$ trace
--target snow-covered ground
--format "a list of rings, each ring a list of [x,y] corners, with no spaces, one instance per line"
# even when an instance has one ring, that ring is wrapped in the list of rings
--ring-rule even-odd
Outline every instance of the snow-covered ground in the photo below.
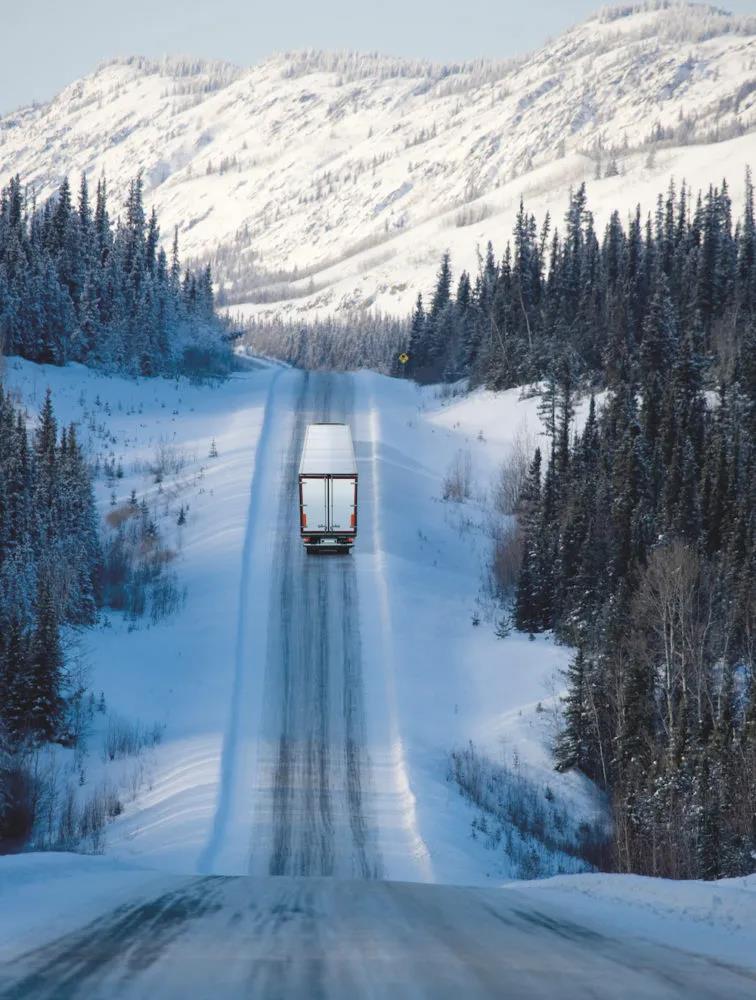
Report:
[[[107,830],[106,853],[174,871],[245,871],[252,837],[254,745],[265,725],[262,715],[270,582],[282,557],[279,499],[301,373],[268,366],[242,372],[217,388],[156,380],[125,382],[74,365],[63,369],[10,360],[6,380],[33,413],[50,385],[60,420],[80,420],[83,440],[93,456],[113,456],[125,474],[112,486],[121,502],[133,490],[147,499],[165,536],[181,553],[175,568],[188,593],[185,607],[167,620],[130,626],[116,613],[80,639],[96,698],[103,691],[109,713],[164,728],[160,745],[133,761],[105,763],[100,749],[105,718],[96,713],[81,795],[106,779],[119,786],[126,810]],[[514,436],[539,431],[535,399],[520,400],[517,392],[440,399],[434,390],[366,373],[320,376],[332,399],[348,394],[361,476],[361,534],[353,557],[358,598],[362,681],[372,786],[370,806],[386,877],[472,884],[517,875],[502,850],[492,850],[470,836],[474,813],[447,778],[450,751],[474,743],[481,752],[563,795],[577,816],[594,817],[599,807],[589,785],[576,775],[554,775],[548,753],[559,675],[570,654],[544,637],[498,639],[480,594],[490,547],[488,491]],[[474,495],[465,505],[441,501],[443,477],[459,451],[470,453]],[[187,464],[158,486],[144,469],[159,447],[168,445]],[[96,490],[104,514],[111,508],[111,487],[100,477]],[[175,523],[180,504],[189,510],[183,529]],[[282,530],[297,533],[294,504],[289,521]],[[475,611],[484,615],[480,627],[471,623]],[[208,457],[215,439],[218,456]]]
[[[517,766],[542,787],[547,783],[570,800],[576,812],[591,820],[597,807],[588,784],[576,775],[554,775],[548,752],[554,704],[562,685],[559,672],[567,663],[570,653],[542,635],[533,640],[516,633],[499,640],[483,600],[484,623],[475,628],[472,615],[481,612],[482,581],[492,551],[489,534],[490,492],[516,437],[524,433],[539,442],[538,398],[522,399],[518,390],[495,394],[483,391],[445,399],[436,391],[369,373],[357,374],[357,395],[368,401],[373,441],[379,466],[378,531],[385,608],[378,626],[383,637],[384,663],[392,670],[398,731],[415,804],[418,828],[425,843],[434,881],[472,884],[491,878],[517,875],[501,852],[491,852],[470,837],[471,810],[461,802],[456,786],[444,780],[450,750],[464,747],[470,742],[495,761]],[[462,504],[442,501],[444,479],[459,453],[470,458],[472,473],[471,500]]]
[[[33,412],[51,386],[59,419],[77,421],[90,454],[119,461],[125,475],[114,484],[119,499],[145,495],[163,533],[179,550],[176,569],[187,590],[187,604],[170,619],[131,628],[115,613],[82,638],[92,690],[104,692],[108,712],[164,727],[161,743],[132,761],[104,762],[101,749],[104,721],[96,712],[81,796],[106,779],[117,788],[126,809],[107,829],[103,858],[38,853],[0,859],[0,984],[32,997],[54,996],[64,985],[105,995],[186,995],[187,981],[200,989],[220,957],[226,996],[253,978],[261,996],[280,995],[282,966],[268,967],[270,954],[285,956],[287,996],[311,996],[313,967],[328,995],[455,996],[464,982],[471,996],[495,996],[494,982],[548,997],[556,976],[566,974],[562,996],[583,996],[591,983],[601,982],[604,996],[748,996],[756,979],[756,909],[755,878],[696,884],[586,873],[512,884],[520,872],[503,847],[472,836],[473,809],[447,778],[450,751],[474,743],[484,757],[533,783],[539,795],[548,784],[576,820],[598,816],[601,801],[585,779],[552,772],[549,753],[560,674],[570,652],[542,636],[497,638],[480,581],[489,550],[490,486],[515,437],[538,432],[537,401],[511,393],[450,396],[373,374],[312,374],[261,364],[215,386],[109,378],[80,367],[52,368],[9,359],[5,382]],[[296,506],[290,502],[291,463],[303,420],[330,415],[352,423],[360,476],[360,535],[352,557],[308,559],[298,546]],[[328,745],[356,740],[357,802],[337,760],[325,756],[319,786],[299,743],[311,718],[329,721]],[[347,873],[356,845],[371,861],[367,873],[403,883],[256,877],[269,872]],[[470,455],[472,495],[463,505],[441,500],[443,479],[459,451]],[[280,782],[280,764],[270,768],[281,705],[288,706],[288,764],[304,788]],[[158,485],[144,466],[166,444],[186,462]],[[313,664],[330,665],[322,709],[303,686]],[[68,750],[58,758],[63,781],[79,776]],[[288,846],[274,866],[267,851],[284,830]],[[110,485],[98,479],[97,494],[104,513],[110,509]],[[305,857],[312,847],[337,850],[335,858]],[[325,616],[304,596],[326,594]],[[543,872],[553,871],[560,858],[543,851]],[[174,522],[180,504],[189,510],[184,528]],[[284,791],[289,806],[276,812],[276,794]],[[246,879],[217,879],[215,875],[251,873]]]
[[[533,894],[533,900],[543,899],[566,907],[579,919],[586,918],[597,924],[621,925],[629,935],[642,936],[668,946],[707,956],[724,963],[729,962],[756,968],[756,875],[710,882],[698,881],[678,881],[629,875],[590,874],[565,876],[517,885]]]
[[[553,882],[484,889],[382,882],[357,882],[328,879],[186,877],[129,868],[108,858],[45,855],[4,858],[0,883],[0,991],[5,996],[36,1000],[66,997],[122,998],[206,996],[272,998],[414,998],[432,1000],[510,996],[577,1000],[594,995],[610,1000],[678,998],[751,998],[756,984],[756,884],[753,877],[717,883],[663,883],[619,876],[577,876]]]
[[[179,551],[176,570],[187,591],[186,605],[177,615],[152,626],[147,618],[133,628],[119,614],[105,615],[102,627],[83,633],[76,644],[90,672],[89,684],[97,699],[103,691],[108,711],[132,721],[164,727],[164,740],[155,750],[128,761],[104,762],[102,750],[106,718],[96,712],[85,767],[87,782],[80,792],[83,796],[105,781],[116,784],[126,807],[124,816],[108,834],[108,850],[128,854],[128,845],[138,828],[141,848],[153,863],[181,870],[193,870],[213,819],[223,737],[230,705],[235,665],[235,626],[243,564],[242,554],[257,444],[266,409],[266,398],[277,369],[265,368],[231,377],[220,389],[158,379],[135,381],[107,377],[77,364],[64,368],[36,365],[12,359],[6,363],[6,385],[17,392],[32,416],[40,407],[47,387],[52,388],[56,415],[60,422],[77,421],[83,444],[93,458],[120,462],[124,475],[110,486],[102,475],[96,482],[96,495],[104,515],[110,510],[113,490],[119,503],[126,502],[134,488],[140,501],[145,497],[167,542]],[[166,445],[184,468],[175,476],[167,475],[161,489],[145,468]],[[62,754],[71,773],[62,777],[78,785],[72,754]],[[176,525],[179,506],[187,507],[187,523],[182,529]],[[137,782],[141,786],[138,804],[128,801]],[[219,456],[209,458],[213,438]]]
[[[21,109],[0,119],[0,177],[19,173],[40,199],[50,196],[64,175],[88,174],[92,186],[104,171],[112,194],[111,212],[121,212],[128,182],[142,169],[148,203],[156,206],[166,242],[178,225],[183,254],[212,257],[230,298],[246,314],[314,315],[374,307],[393,314],[407,314],[419,289],[430,288],[443,249],[451,249],[455,268],[476,269],[476,249],[491,239],[502,254],[521,196],[541,220],[549,209],[554,224],[564,216],[567,189],[586,180],[599,227],[613,209],[653,211],[671,176],[703,189],[727,177],[737,207],[741,203],[745,168],[756,152],[753,70],[756,42],[755,19],[732,17],[707,6],[676,4],[600,13],[517,61],[440,66],[373,55],[313,53],[280,54],[248,69],[196,60],[119,60],[73,83],[47,104]],[[650,158],[646,140],[661,130],[666,139]],[[264,272],[250,297],[251,265]],[[614,156],[621,175],[603,177]]]

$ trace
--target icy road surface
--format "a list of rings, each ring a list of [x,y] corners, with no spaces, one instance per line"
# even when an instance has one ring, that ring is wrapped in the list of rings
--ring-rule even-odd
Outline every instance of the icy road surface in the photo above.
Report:
[[[351,381],[314,374],[304,376],[296,407],[294,423],[282,475],[277,530],[279,557],[275,560],[271,588],[270,620],[278,626],[269,633],[266,662],[263,723],[258,760],[258,793],[252,850],[252,870],[277,875],[340,875],[348,877],[379,877],[380,863],[363,806],[363,788],[369,780],[359,626],[360,614],[353,558],[345,554],[306,555],[296,529],[298,502],[298,468],[307,424],[314,422],[350,422],[352,411]]]
[[[298,526],[298,469],[307,424],[320,421],[353,422],[353,381],[347,377],[319,373],[283,372],[274,388],[261,444],[262,468],[255,470],[245,551],[237,653],[237,691],[233,699],[233,716],[224,748],[223,777],[213,836],[200,866],[207,872],[379,878],[383,872],[370,798],[371,771],[368,753],[357,576],[353,556],[330,553],[308,556],[300,540]],[[360,463],[360,490],[369,493],[369,463]],[[368,543],[369,521],[366,517],[359,541]]]
[[[520,889],[462,888],[376,881],[205,876],[186,877],[118,872],[107,896],[93,909],[79,896],[65,918],[66,934],[48,914],[44,925],[24,934],[13,926],[0,944],[0,996],[9,1000],[56,1000],[159,997],[163,1000],[218,997],[281,998],[429,998],[581,998],[752,998],[756,993],[756,974],[725,963],[624,935],[617,927],[579,918]],[[26,899],[23,887],[16,901]]]

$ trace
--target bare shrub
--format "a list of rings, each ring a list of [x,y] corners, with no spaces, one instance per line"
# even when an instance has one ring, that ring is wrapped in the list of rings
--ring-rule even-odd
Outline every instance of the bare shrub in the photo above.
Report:
[[[63,850],[71,850],[77,844],[79,827],[79,813],[75,788],[69,784],[65,789],[59,817],[57,839],[57,846]]]
[[[98,582],[102,603],[113,610],[122,611],[133,621],[149,613],[153,624],[177,610],[183,605],[186,594],[179,586],[176,575],[166,570],[176,557],[176,551],[164,544],[157,526],[145,504],[129,503],[110,512],[106,521],[112,530],[103,540],[103,555]]]
[[[442,483],[442,496],[444,500],[460,503],[470,498],[472,494],[472,458],[469,450],[460,451],[456,455]]]
[[[487,579],[483,582],[491,597],[500,602],[509,600],[515,589],[522,564],[524,540],[518,518],[521,508],[523,491],[527,482],[528,470],[535,444],[534,436],[527,430],[527,425],[523,420],[514,435],[508,455],[501,465],[491,490],[491,505],[493,509],[489,528],[492,544]]]
[[[455,228],[462,228],[477,224],[483,221],[492,215],[494,209],[489,205],[484,203],[479,205],[469,205],[465,206],[458,211],[454,217],[453,223]]]
[[[493,594],[501,600],[510,596],[514,591],[519,575],[523,557],[524,542],[522,530],[514,518],[496,526],[494,533],[490,567]]]
[[[155,747],[162,741],[163,726],[156,723],[148,726],[138,721],[131,721],[114,714],[110,714],[104,739],[104,752],[105,758],[111,761],[131,756],[136,756],[142,749]]]
[[[101,853],[104,843],[104,831],[106,820],[106,812],[105,803],[102,797],[98,795],[94,795],[86,801],[82,810],[79,822],[79,829],[80,839],[84,841],[92,853]]]
[[[137,508],[132,504],[126,503],[108,512],[105,519],[108,526],[114,529],[118,528],[131,518],[137,516],[139,512]]]
[[[522,493],[527,477],[529,464],[536,446],[535,437],[527,430],[527,425],[523,422],[518,428],[512,441],[511,449],[506,459],[502,464],[493,487],[492,497],[495,510],[504,515],[515,514],[519,512]]]
[[[167,475],[179,475],[186,467],[187,459],[184,449],[174,443],[163,440],[158,445],[149,468],[150,473],[155,477],[156,481],[161,481]]]
[[[186,588],[179,587],[178,578],[174,572],[160,576],[150,587],[150,615],[152,624],[156,624],[161,620],[177,612],[184,604],[186,600]]]
[[[30,759],[21,753],[0,752],[0,854],[16,851],[24,845],[31,835],[36,820],[38,803],[40,796],[39,779],[30,765]]]
[[[519,878],[539,878],[561,873],[569,873],[609,867],[610,856],[608,829],[599,818],[591,822],[574,819],[567,803],[560,801],[548,784],[543,786],[522,774],[518,768],[495,762],[479,753],[471,741],[467,747],[450,753],[447,779],[457,785],[461,795],[479,810],[472,823],[472,834],[490,849],[503,850]]]
[[[72,850],[99,853],[104,845],[104,832],[107,821],[120,814],[123,807],[116,791],[106,780],[88,796],[84,796],[70,781],[60,788],[60,770],[54,752],[37,753],[20,753],[5,758],[0,770],[0,788],[4,792],[0,799],[0,853],[15,851],[27,846],[37,850]]]
[[[129,800],[134,802],[140,789],[145,782],[145,767],[143,761],[138,759],[128,774],[126,779],[125,786],[128,792]]]
[[[120,814],[123,809],[119,796],[109,783],[104,782],[80,803],[73,786],[68,785],[64,793],[56,841],[48,844],[36,845],[58,850],[77,850],[86,853],[101,853],[104,847],[106,823]]]

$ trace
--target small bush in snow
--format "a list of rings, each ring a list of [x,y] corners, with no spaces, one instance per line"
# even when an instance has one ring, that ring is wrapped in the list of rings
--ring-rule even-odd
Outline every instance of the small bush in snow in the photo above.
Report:
[[[116,792],[108,783],[103,783],[81,802],[73,786],[67,785],[63,794],[56,836],[52,842],[44,842],[34,846],[57,850],[75,850],[86,853],[101,853],[104,847],[104,834],[106,823],[121,814],[123,806]]]
[[[454,227],[459,228],[463,228],[477,224],[488,218],[493,212],[493,208],[485,203],[477,205],[466,205],[459,210],[454,217],[453,222]]]
[[[496,626],[495,633],[498,638],[507,638],[511,633],[513,629],[513,623],[511,613],[505,612],[500,617]]]
[[[176,574],[168,570],[176,555],[175,551],[164,544],[158,528],[145,503],[139,504],[130,502],[109,511],[105,522],[111,530],[104,539],[102,549],[103,555],[98,582],[103,605],[124,613],[133,621],[148,613],[153,624],[180,609],[186,599],[186,589],[179,586]]]
[[[155,454],[149,468],[152,475],[160,478],[160,482],[167,475],[180,475],[187,463],[186,454],[182,448],[173,443],[161,441],[156,449]]]
[[[104,753],[106,758],[111,761],[122,758],[137,755],[142,749],[156,747],[162,740],[163,727],[157,723],[147,726],[137,721],[130,721],[112,713],[109,718],[104,739]]]
[[[518,580],[523,557],[523,534],[517,522],[510,519],[509,521],[495,526],[490,566],[491,588],[493,596],[499,599],[505,599],[513,593]]]
[[[460,503],[470,498],[472,494],[472,459],[469,451],[459,451],[455,457],[443,481],[442,488],[442,496],[444,500]]]
[[[527,430],[526,426],[522,425],[515,434],[510,453],[501,466],[493,488],[493,507],[499,514],[510,515],[519,513],[523,489],[527,478],[529,467],[536,444],[536,440]]]

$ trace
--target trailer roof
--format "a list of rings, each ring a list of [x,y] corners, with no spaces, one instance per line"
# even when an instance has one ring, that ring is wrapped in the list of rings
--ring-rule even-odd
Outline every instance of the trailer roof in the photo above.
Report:
[[[319,475],[331,474],[340,475],[356,475],[357,471],[350,429],[346,423],[314,423],[307,427],[300,466],[300,474]]]

